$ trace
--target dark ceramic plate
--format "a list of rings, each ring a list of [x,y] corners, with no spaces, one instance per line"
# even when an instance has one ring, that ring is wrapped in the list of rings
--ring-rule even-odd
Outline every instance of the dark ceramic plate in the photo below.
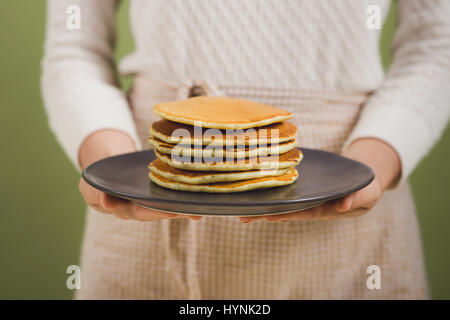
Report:
[[[371,169],[363,164],[332,153],[313,149],[301,148],[304,158],[297,167],[300,176],[294,184],[286,186],[229,194],[214,194],[178,191],[171,190],[161,187],[150,181],[147,166],[155,157],[154,152],[150,150],[121,155],[104,159],[90,165],[82,173],[84,179],[94,187],[115,196],[131,200],[139,205],[163,211],[178,213],[211,216],[245,216],[274,214],[306,209],[319,205],[324,202],[342,197],[358,190],[366,186],[375,178]]]

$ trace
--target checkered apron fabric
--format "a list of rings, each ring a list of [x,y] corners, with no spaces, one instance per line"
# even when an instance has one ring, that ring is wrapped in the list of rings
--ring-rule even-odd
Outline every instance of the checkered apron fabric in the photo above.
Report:
[[[88,209],[82,254],[81,275],[81,288],[75,296],[79,299],[418,299],[429,298],[424,269],[421,244],[413,201],[407,184],[402,184],[394,190],[387,191],[372,209],[365,215],[328,221],[296,221],[283,223],[260,221],[244,224],[236,218],[206,217],[199,221],[184,219],[174,219],[146,222],[124,220]],[[298,146],[325,150],[338,153],[343,143],[357,121],[361,107],[368,95],[285,89],[241,87],[228,87],[210,88],[204,86],[206,92],[258,101],[291,111],[294,115],[293,122],[299,127]],[[186,97],[190,91],[185,88],[137,76],[130,97],[130,103],[142,145],[147,149],[150,123],[159,119],[151,110],[155,104]],[[381,273],[381,289],[368,289],[367,280],[371,275],[366,270],[371,265],[379,266]],[[302,183],[301,172],[297,183]]]

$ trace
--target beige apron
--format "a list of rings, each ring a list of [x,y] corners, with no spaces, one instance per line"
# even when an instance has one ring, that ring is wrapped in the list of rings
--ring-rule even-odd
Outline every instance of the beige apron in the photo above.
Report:
[[[82,255],[81,276],[82,289],[77,292],[78,299],[381,299],[419,299],[428,297],[419,233],[412,199],[407,183],[392,191],[387,191],[370,212],[360,217],[339,219],[331,221],[299,221],[279,223],[260,221],[244,224],[235,218],[206,217],[197,222],[185,219],[177,219],[148,222],[124,221],[113,216],[99,213],[90,208],[88,212]],[[137,77],[129,99],[143,147],[147,149],[148,128],[150,123],[158,119],[151,109],[157,103],[188,97],[192,85],[198,83],[207,94],[219,94],[259,101],[294,112],[294,121],[299,127],[298,142],[300,146],[338,152],[357,120],[365,95],[307,91],[290,89],[214,87],[202,82],[187,82],[180,86]],[[372,265],[379,266],[381,273],[381,289],[369,289],[367,268]]]

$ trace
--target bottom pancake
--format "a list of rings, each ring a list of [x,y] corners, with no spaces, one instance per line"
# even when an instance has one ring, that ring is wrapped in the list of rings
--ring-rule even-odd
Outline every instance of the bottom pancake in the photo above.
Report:
[[[291,168],[288,172],[276,177],[268,177],[258,178],[240,181],[228,182],[223,182],[207,184],[192,184],[171,180],[163,177],[150,171],[149,176],[153,182],[163,187],[174,190],[195,192],[218,193],[227,193],[240,192],[258,189],[269,188],[287,185],[294,183],[298,177],[298,173],[295,168]]]
[[[157,158],[149,164],[149,168],[153,173],[162,177],[172,180],[182,182],[189,184],[204,184],[222,182],[227,182],[260,178],[274,176],[279,176],[288,172],[290,168],[281,169],[263,170],[237,171],[220,172],[216,171],[193,171],[180,169],[170,166]]]

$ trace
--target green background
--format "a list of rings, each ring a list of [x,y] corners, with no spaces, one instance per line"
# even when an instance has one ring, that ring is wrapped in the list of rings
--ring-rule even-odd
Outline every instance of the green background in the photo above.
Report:
[[[85,206],[78,192],[78,181],[80,176],[72,166],[49,130],[41,99],[39,82],[45,23],[45,1],[16,0],[12,1],[0,0],[0,37],[1,41],[0,62],[0,111],[1,115],[0,138],[1,145],[0,188],[1,211],[0,224],[0,299],[71,299],[74,293],[66,288],[67,265],[78,264],[81,240],[83,230]],[[450,131],[448,127],[443,137],[429,155],[421,163],[411,177],[424,243],[427,270],[433,298],[439,299],[450,298],[450,183]],[[117,60],[133,48],[128,22],[128,3],[126,0],[120,7],[118,15],[118,46],[116,54]],[[390,60],[389,46],[395,26],[395,5],[384,27],[381,47],[383,62],[387,66]],[[124,86],[130,85],[129,79],[121,79]]]

